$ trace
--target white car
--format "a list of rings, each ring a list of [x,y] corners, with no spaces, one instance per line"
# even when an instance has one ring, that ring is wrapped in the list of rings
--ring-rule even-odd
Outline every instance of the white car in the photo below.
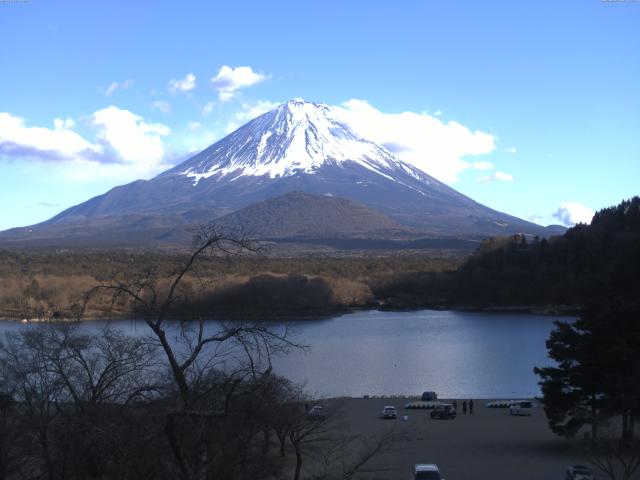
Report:
[[[533,409],[533,403],[530,401],[518,401],[512,403],[510,407],[510,415],[522,415],[531,416]]]
[[[433,464],[415,464],[414,474],[411,480],[444,480],[441,476],[437,465]]]
[[[572,465],[567,468],[566,476],[566,480],[594,480],[593,474],[589,468],[585,466],[579,465]]]
[[[319,405],[313,405],[308,414],[309,417],[313,419],[322,420],[326,418],[327,416],[323,406]]]
[[[385,406],[382,411],[381,414],[381,418],[386,419],[396,419],[397,417],[397,411],[395,406]]]

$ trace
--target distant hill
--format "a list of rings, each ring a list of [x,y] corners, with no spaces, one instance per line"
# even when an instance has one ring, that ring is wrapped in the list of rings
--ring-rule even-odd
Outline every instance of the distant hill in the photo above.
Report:
[[[319,246],[340,250],[384,250],[417,249],[473,250],[479,245],[478,241],[452,237],[426,237],[420,232],[404,226],[384,215],[356,201],[324,195],[314,195],[302,192],[291,192],[286,194],[257,203],[218,218],[212,223],[225,232],[257,240],[283,244],[279,252],[314,250]],[[146,247],[179,249],[190,244],[192,234],[187,225],[174,215],[138,215],[130,214],[123,216],[99,215],[90,219],[79,217],[70,220],[9,230],[0,234],[0,248],[30,247],[35,248],[139,248],[142,244]]]
[[[323,238],[345,238],[366,236],[368,238],[394,238],[415,235],[415,231],[403,226],[386,216],[360,203],[348,199],[316,195],[295,191],[254,204],[217,219],[215,223],[227,231],[240,231],[249,228],[251,235],[261,239],[308,238],[312,239]]]

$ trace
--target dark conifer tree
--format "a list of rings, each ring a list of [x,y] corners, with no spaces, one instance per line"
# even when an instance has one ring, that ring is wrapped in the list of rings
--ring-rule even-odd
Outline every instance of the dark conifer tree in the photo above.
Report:
[[[580,318],[573,323],[557,322],[547,342],[550,357],[557,362],[557,366],[533,369],[541,378],[540,383],[543,395],[542,403],[551,429],[561,436],[574,436],[583,426],[590,425],[593,441],[597,436],[597,427],[607,419],[616,416],[622,418],[622,440],[629,440],[633,434],[634,419],[640,415],[640,317],[633,305],[612,302],[593,304],[585,308]]]

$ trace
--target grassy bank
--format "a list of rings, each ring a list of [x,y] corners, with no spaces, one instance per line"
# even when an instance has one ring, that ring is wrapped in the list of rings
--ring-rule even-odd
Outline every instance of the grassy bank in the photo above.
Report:
[[[467,256],[456,252],[421,252],[384,253],[344,257],[278,258],[263,256],[219,257],[202,257],[180,284],[179,301],[173,308],[172,316],[205,315],[232,318],[314,318],[362,308],[378,307],[380,301],[375,292],[382,291],[402,278],[421,272],[441,272],[456,269]],[[108,251],[6,252],[0,252],[0,317],[14,319],[59,317],[92,319],[135,315],[131,305],[123,299],[113,304],[109,296],[95,296],[85,305],[86,293],[95,287],[114,281],[134,281],[151,273],[157,278],[161,288],[166,288],[171,277],[187,259],[186,255],[148,252]]]

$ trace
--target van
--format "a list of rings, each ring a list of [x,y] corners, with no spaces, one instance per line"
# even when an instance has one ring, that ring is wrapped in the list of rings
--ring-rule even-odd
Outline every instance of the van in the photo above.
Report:
[[[430,391],[426,391],[422,393],[421,400],[424,401],[435,401],[437,400],[437,396],[436,392]]]

